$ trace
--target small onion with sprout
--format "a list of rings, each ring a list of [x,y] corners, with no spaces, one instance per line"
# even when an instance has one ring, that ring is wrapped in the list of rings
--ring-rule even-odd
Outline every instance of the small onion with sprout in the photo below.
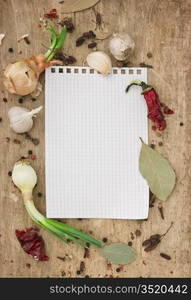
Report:
[[[18,187],[22,194],[23,199],[25,207],[28,213],[34,222],[46,230],[52,233],[63,241],[63,242],[68,243],[68,240],[73,241],[77,243],[83,247],[87,247],[86,243],[89,243],[99,248],[103,248],[102,244],[98,241],[89,235],[80,231],[73,227],[63,223],[57,221],[52,219],[49,219],[42,215],[36,208],[33,201],[33,189],[37,182],[37,176],[35,171],[27,160],[21,160],[16,162],[13,169],[12,176],[13,183]]]
[[[120,32],[122,33],[114,33],[112,38],[110,39],[109,44],[109,49],[111,53],[116,59],[120,61],[124,61],[132,54],[134,50],[135,44],[131,37],[126,33],[124,32]]]
[[[55,29],[51,26],[47,26],[47,30],[51,31],[51,46],[45,54],[37,54],[29,58],[25,59],[21,59],[14,63],[10,63],[6,68],[4,72],[4,77],[3,82],[5,87],[10,93],[15,94],[22,95],[22,96],[30,94],[35,91],[39,78],[40,74],[48,67],[57,64],[61,64],[61,62],[57,60],[52,60],[55,55],[62,47],[66,38],[67,30],[65,26],[62,29],[60,34],[56,33]]]

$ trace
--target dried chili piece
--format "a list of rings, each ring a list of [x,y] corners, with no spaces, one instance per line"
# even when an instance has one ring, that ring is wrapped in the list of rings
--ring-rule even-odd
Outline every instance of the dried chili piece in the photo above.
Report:
[[[38,235],[37,230],[38,229],[33,228],[29,228],[25,230],[15,230],[15,233],[18,240],[21,245],[21,246],[26,253],[31,255],[35,260],[44,261],[50,260],[49,259],[49,258],[45,253],[45,248],[44,241],[41,236]]]
[[[127,86],[126,91],[127,93],[129,90],[129,89],[132,85],[136,85],[141,86],[143,91],[142,94],[143,94],[147,104],[148,110],[148,117],[154,124],[152,127],[153,130],[158,130],[163,131],[166,127],[166,123],[165,118],[162,111],[162,106],[164,106],[165,112],[166,113],[167,111],[166,106],[163,104],[161,105],[158,95],[156,91],[152,86],[148,85],[144,82],[142,81],[136,80],[134,81],[133,81]],[[173,111],[171,111],[168,107],[168,114],[173,113]]]
[[[58,18],[57,11],[56,9],[51,9],[49,12],[44,14],[44,17],[47,18],[51,19],[52,18]]]

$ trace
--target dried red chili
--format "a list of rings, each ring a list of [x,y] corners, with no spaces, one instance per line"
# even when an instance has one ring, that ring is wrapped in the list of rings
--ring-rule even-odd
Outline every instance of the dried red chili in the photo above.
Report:
[[[44,17],[47,18],[51,19],[52,18],[58,18],[57,11],[56,9],[51,9],[49,12],[44,14]]]
[[[157,130],[163,131],[166,127],[166,123],[165,118],[162,111],[162,107],[164,107],[164,113],[172,114],[174,112],[173,111],[169,109],[166,105],[163,104],[161,105],[158,95],[154,88],[152,86],[148,85],[144,82],[137,80],[139,81],[134,80],[136,81],[133,81],[127,86],[126,91],[127,93],[129,90],[129,89],[132,85],[136,85],[141,86],[143,91],[142,94],[143,94],[147,104],[148,110],[148,117],[154,124],[152,127],[153,130]],[[167,113],[167,108],[168,108],[168,112]]]
[[[49,258],[45,253],[45,248],[44,241],[41,236],[38,235],[37,230],[37,229],[32,228],[28,228],[28,229],[20,231],[19,230],[15,230],[15,233],[18,240],[21,245],[21,246],[26,253],[31,255],[35,260],[44,261],[50,260],[49,259]]]

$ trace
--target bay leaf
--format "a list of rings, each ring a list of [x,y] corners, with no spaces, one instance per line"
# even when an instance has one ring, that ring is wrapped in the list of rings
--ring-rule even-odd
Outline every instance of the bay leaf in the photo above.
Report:
[[[166,159],[156,151],[142,142],[142,146],[139,158],[139,168],[140,172],[142,175],[146,180],[147,181],[151,191],[158,199],[162,200],[166,200],[168,197],[172,192],[175,185],[176,180],[176,176],[174,171],[167,159]]]
[[[75,12],[87,9],[93,6],[99,2],[101,0],[65,0],[63,3],[62,7],[63,9],[63,13],[68,13]]]
[[[105,246],[100,250],[102,254],[106,259],[112,263],[117,264],[128,264],[132,262],[136,257],[137,254],[136,254],[135,250],[128,246],[129,245],[118,243],[112,243],[112,244]]]

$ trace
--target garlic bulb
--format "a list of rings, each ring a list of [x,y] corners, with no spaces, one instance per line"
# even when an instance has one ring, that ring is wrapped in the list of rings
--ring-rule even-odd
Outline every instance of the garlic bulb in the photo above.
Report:
[[[8,115],[10,122],[10,127],[17,133],[24,133],[30,131],[33,125],[33,120],[32,118],[36,116],[36,115],[42,108],[42,106],[39,107],[30,111],[28,109],[17,106],[14,106],[9,110]]]
[[[120,32],[122,33],[115,33],[114,32],[113,37],[109,42],[109,49],[111,53],[117,60],[122,61],[126,60],[133,52],[134,50],[135,44],[131,37],[126,33],[124,32]]]
[[[86,59],[89,66],[94,69],[101,73],[101,74],[106,75],[110,73],[111,73],[112,69],[112,65],[110,57],[105,53],[101,51],[96,51],[89,54]]]

